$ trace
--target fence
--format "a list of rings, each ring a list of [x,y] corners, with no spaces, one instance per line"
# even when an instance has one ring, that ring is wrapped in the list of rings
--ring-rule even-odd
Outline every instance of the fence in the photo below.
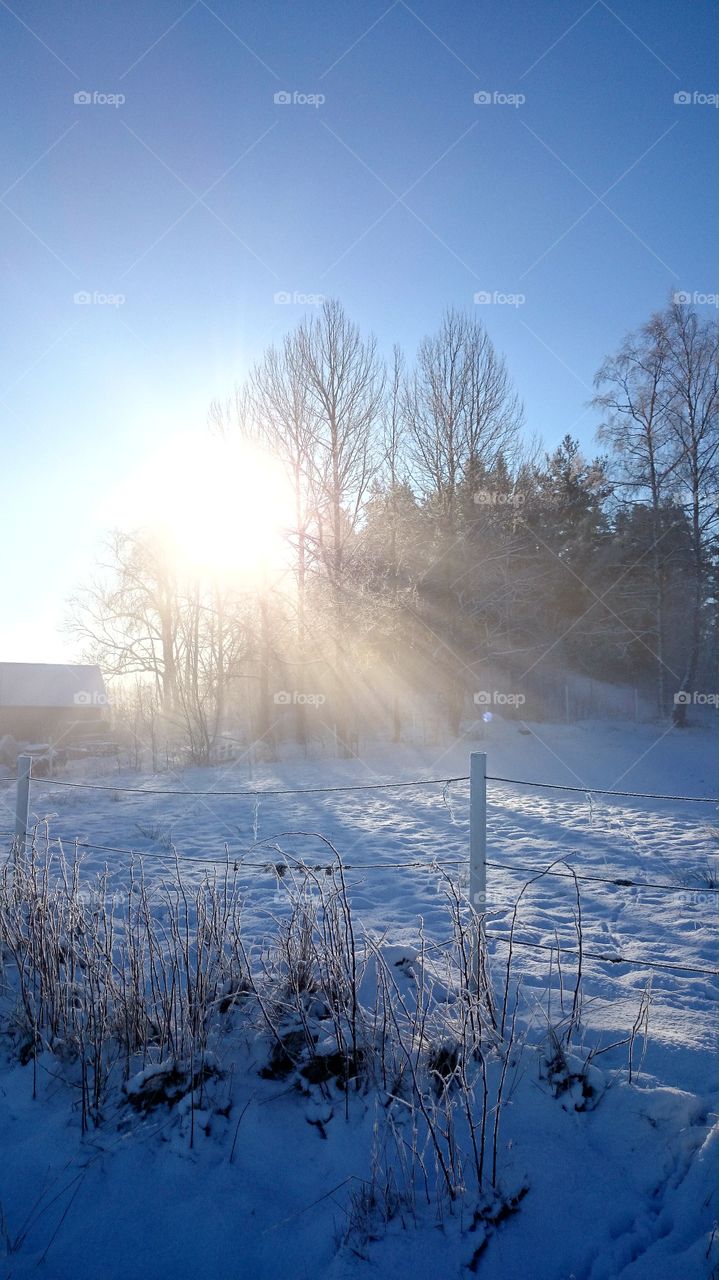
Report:
[[[543,868],[487,860],[487,782],[533,789],[637,799],[718,805],[719,797],[703,797],[585,787],[501,777],[486,774],[486,753],[473,751],[470,755],[470,774],[453,777],[329,787],[177,790],[173,789],[121,787],[95,783],[53,779],[53,785],[82,790],[116,792],[137,795],[216,796],[261,797],[377,791],[442,785],[445,789],[452,784],[469,782],[470,823],[468,868],[469,878],[469,899],[479,921],[478,949],[483,935],[495,941],[550,952],[557,949],[550,945],[484,931],[484,921],[488,910],[487,891],[487,867],[521,872],[534,879],[548,875],[585,882],[606,884],[621,888],[642,888],[675,893],[676,885],[652,881],[583,874],[563,863],[564,871],[555,863]],[[25,851],[30,830],[29,809],[32,774],[32,757],[23,754],[17,761],[15,849],[22,855]],[[607,965],[625,965],[637,969],[687,973],[719,978],[719,970],[647,958],[628,957],[616,954],[584,951],[583,956]],[[102,851],[133,855],[134,850],[78,840],[78,846]],[[213,859],[184,856],[180,861],[195,861],[212,866]],[[426,862],[377,865],[384,867],[426,866]],[[719,886],[705,885],[701,893],[718,894]],[[567,949],[562,948],[564,954],[580,954]],[[267,868],[264,864],[253,864],[261,869]]]

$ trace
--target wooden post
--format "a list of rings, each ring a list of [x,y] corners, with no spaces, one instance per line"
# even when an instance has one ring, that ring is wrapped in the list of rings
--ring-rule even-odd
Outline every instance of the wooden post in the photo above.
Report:
[[[17,759],[16,823],[15,832],[17,850],[19,854],[25,855],[29,821],[29,795],[32,761],[32,757],[28,755],[20,755]]]
[[[486,907],[486,752],[471,752],[470,757],[470,807],[469,892],[470,902],[478,918],[475,943],[476,950],[473,968],[473,986],[476,991],[479,985],[480,965],[480,952]]]

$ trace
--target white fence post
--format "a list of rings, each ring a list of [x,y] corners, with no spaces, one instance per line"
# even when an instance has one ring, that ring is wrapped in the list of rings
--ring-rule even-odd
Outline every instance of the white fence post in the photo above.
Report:
[[[16,825],[15,832],[18,851],[25,855],[29,820],[29,795],[32,761],[32,757],[28,755],[20,755],[17,759]]]
[[[479,976],[480,950],[484,916],[486,911],[486,753],[473,751],[470,755],[470,842],[469,891],[470,903],[480,919],[476,940],[476,970],[474,976],[474,986],[478,986]]]

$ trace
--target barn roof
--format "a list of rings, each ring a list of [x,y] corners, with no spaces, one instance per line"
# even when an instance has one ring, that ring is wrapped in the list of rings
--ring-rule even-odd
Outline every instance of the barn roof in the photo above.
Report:
[[[73,708],[84,705],[103,705],[106,701],[104,679],[97,665],[0,662],[0,708],[36,707]]]

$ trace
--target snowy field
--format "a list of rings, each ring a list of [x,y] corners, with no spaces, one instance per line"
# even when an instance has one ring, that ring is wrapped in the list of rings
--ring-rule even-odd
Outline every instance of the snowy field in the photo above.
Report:
[[[523,977],[519,1018],[524,1040],[502,1126],[502,1166],[509,1186],[527,1190],[516,1213],[492,1232],[480,1257],[466,1213],[393,1222],[360,1250],[346,1243],[347,1196],[354,1180],[367,1178],[378,1102],[358,1094],[348,1112],[260,1077],[250,1042],[230,1033],[218,1049],[228,1113],[213,1112],[190,1150],[182,1104],[129,1119],[121,1104],[83,1138],[69,1087],[41,1060],[37,1099],[32,1099],[32,1068],[4,1055],[0,1180],[2,1277],[40,1274],[59,1280],[181,1280],[199,1275],[280,1280],[284,1277],[455,1277],[476,1272],[490,1280],[658,1280],[717,1276],[717,979],[704,971],[717,969],[719,836],[716,806],[675,800],[623,799],[491,782],[488,787],[488,934],[493,978],[500,983],[507,960],[506,940],[517,895],[530,877],[561,858],[582,877],[583,1009],[576,1054],[595,1053],[596,1106],[580,1110],[548,1086],[540,1071],[542,1032],[556,1016],[556,946],[562,944],[569,989],[577,944],[574,882],[563,864],[526,890],[518,914],[512,974]],[[694,796],[717,795],[719,749],[713,725],[684,731],[617,723],[519,727],[495,717],[482,739],[445,749],[375,746],[353,760],[296,759],[255,767],[250,779],[246,763],[149,776],[99,761],[32,784],[30,809],[71,857],[81,841],[84,878],[107,870],[110,890],[127,884],[133,850],[154,892],[173,874],[175,849],[187,881],[199,884],[209,867],[229,868],[242,887],[244,935],[259,949],[286,911],[286,881],[274,867],[303,863],[321,873],[337,850],[343,861],[356,927],[397,950],[406,980],[419,947],[445,943],[450,933],[445,877],[467,889],[468,783],[253,798],[210,793],[223,791],[342,787],[467,775],[470,748],[487,751],[489,775],[582,787]],[[637,1036],[633,1085],[627,1082],[627,1037],[651,978],[648,1036]],[[15,788],[0,785],[6,806],[0,828],[10,828]],[[108,790],[64,788],[62,781],[92,781]],[[185,793],[136,795],[124,787]]]

